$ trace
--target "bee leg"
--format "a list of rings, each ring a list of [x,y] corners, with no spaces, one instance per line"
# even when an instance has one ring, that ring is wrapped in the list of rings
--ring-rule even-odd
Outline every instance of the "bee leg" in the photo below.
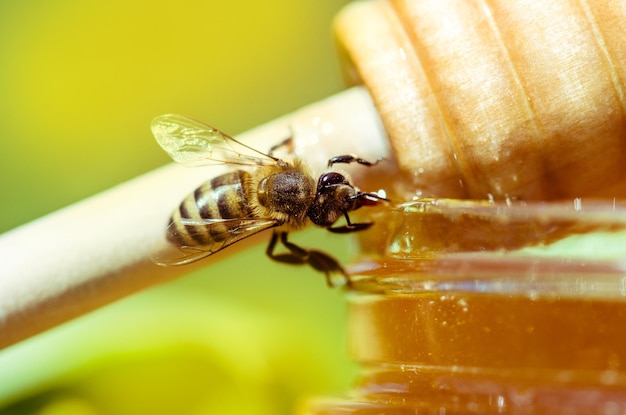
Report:
[[[346,220],[347,224],[342,226],[328,227],[327,230],[334,233],[349,233],[364,230],[368,228],[374,224],[372,222],[358,223],[352,223],[349,218],[347,212],[344,212],[344,216]]]
[[[352,154],[347,155],[343,155],[332,157],[328,162],[328,167],[332,167],[335,163],[347,163],[347,164],[356,162],[356,163],[367,166],[374,166],[384,159],[380,158],[373,162],[368,161]]]
[[[270,148],[268,153],[270,156],[274,156],[274,153],[281,148],[284,147],[286,148],[288,154],[292,154],[294,152],[293,141],[293,132],[290,127],[291,134],[290,132],[290,134],[287,138],[280,142],[274,145]]]
[[[291,264],[308,264],[315,269],[324,273],[326,278],[327,285],[330,287],[334,286],[331,280],[330,273],[337,272],[343,274],[346,279],[346,285],[351,286],[351,281],[345,271],[338,262],[338,261],[323,252],[315,250],[307,250],[288,241],[286,232],[274,232],[266,250],[266,254],[275,261]],[[274,250],[278,241],[279,235],[281,242],[289,252],[280,254],[274,254]]]
[[[274,232],[266,249],[266,254],[272,259],[279,262],[294,264],[302,264],[306,263],[307,252],[304,250],[288,242],[289,245],[285,245],[286,237],[286,232]],[[278,240],[279,234],[282,242],[289,250],[289,253],[273,254]]]
[[[326,282],[328,287],[333,288],[334,284],[331,278],[331,273],[336,272],[342,274],[345,280],[346,286],[350,287],[353,283],[343,268],[336,259],[323,252],[315,250],[309,250],[309,258],[306,262],[315,269],[325,273]]]

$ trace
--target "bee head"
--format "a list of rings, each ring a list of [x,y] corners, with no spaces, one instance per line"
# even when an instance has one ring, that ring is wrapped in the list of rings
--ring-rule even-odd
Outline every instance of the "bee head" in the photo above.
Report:
[[[358,190],[349,182],[345,176],[337,172],[328,172],[319,177],[315,198],[307,213],[312,222],[320,226],[330,226],[341,217],[344,213],[358,208]]]

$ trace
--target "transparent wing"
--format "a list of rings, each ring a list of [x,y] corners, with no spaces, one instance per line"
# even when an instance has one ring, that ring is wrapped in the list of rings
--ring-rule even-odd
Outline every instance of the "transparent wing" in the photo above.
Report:
[[[215,128],[180,115],[167,114],[156,117],[152,122],[151,127],[154,136],[159,144],[170,156],[174,161],[188,165],[231,164],[244,165],[276,165],[280,160],[246,145]]]
[[[170,223],[166,231],[169,240],[166,244],[151,255],[152,261],[161,266],[171,266],[188,264],[209,256],[245,238],[277,225],[274,220],[249,218],[233,219],[193,219],[183,218],[180,223],[185,225],[182,232],[174,222]],[[195,237],[199,240],[207,240],[206,243],[189,244],[175,243],[170,241],[194,240]]]

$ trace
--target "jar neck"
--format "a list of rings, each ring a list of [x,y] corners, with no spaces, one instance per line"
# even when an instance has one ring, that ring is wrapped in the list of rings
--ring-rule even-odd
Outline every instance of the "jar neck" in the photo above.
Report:
[[[605,413],[604,406],[610,401],[619,411],[626,411],[626,336],[618,335],[626,325],[626,300],[623,295],[623,271],[619,264],[582,267],[570,262],[507,260],[507,264],[487,260],[479,255],[472,260],[449,257],[445,260],[429,260],[409,264],[405,261],[379,263],[370,275],[364,271],[353,279],[353,290],[348,294],[350,354],[362,369],[351,395],[356,402],[366,403],[374,408],[393,408],[405,410],[419,408],[445,408],[447,413],[492,413],[530,411],[534,413]]]

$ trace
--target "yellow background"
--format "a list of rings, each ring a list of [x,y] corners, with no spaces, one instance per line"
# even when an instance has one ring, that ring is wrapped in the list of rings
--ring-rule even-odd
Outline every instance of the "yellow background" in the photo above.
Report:
[[[169,162],[150,134],[149,121],[160,113],[180,113],[205,121],[233,135],[342,90],[343,84],[335,54],[331,29],[332,18],[347,1],[332,0],[200,1],[111,1],[45,0],[0,2],[0,186],[2,205],[0,233]],[[344,332],[345,317],[341,293],[326,289],[323,278],[314,272],[271,263],[260,247],[216,266],[129,298],[0,352],[0,413],[73,414],[189,413],[270,414],[288,413],[301,397],[344,390],[352,375],[352,366],[347,362]],[[307,245],[335,243],[320,231],[307,231],[294,240],[306,240]]]

